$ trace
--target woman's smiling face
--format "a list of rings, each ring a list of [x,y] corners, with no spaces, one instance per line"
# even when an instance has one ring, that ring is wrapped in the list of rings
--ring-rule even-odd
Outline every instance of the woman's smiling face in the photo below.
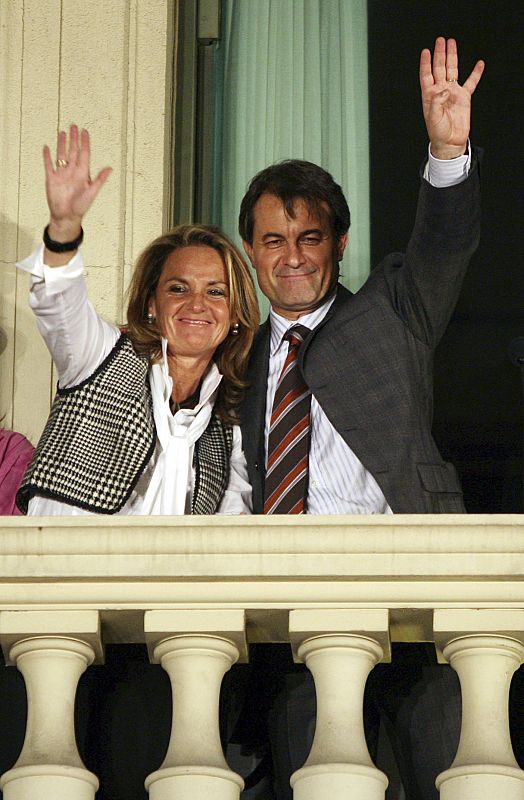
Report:
[[[211,360],[217,347],[226,337],[235,321],[231,319],[228,276],[221,255],[211,247],[204,245],[191,245],[174,250],[165,261],[155,292],[149,301],[149,311],[155,317],[158,330],[168,343],[169,355]]]

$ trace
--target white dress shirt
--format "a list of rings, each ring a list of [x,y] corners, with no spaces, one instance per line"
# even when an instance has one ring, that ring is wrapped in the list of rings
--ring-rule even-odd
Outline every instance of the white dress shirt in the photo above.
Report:
[[[358,458],[332,425],[313,395],[311,409],[311,432],[309,462],[309,483],[307,501],[307,514],[354,514],[393,513],[374,477],[364,467]],[[270,354],[268,384],[266,399],[265,438],[266,463],[269,430],[273,401],[279,376],[286,358],[289,346],[283,337],[287,330],[298,322],[312,330],[323,320],[334,300],[333,296],[313,312],[299,316],[299,320],[290,320],[279,315],[272,309],[270,313]],[[463,181],[469,173],[471,158],[469,146],[467,155],[450,160],[438,160],[433,157],[430,150],[423,177],[437,188],[445,188]]]
[[[392,513],[374,477],[368,472],[331,423],[313,395],[311,402],[311,429],[309,459],[309,481],[307,503],[307,514],[351,514]],[[271,334],[265,429],[265,439],[266,461],[270,420],[277,383],[287,355],[289,344],[282,339],[287,330],[295,325],[296,321],[284,318],[271,310],[270,315]],[[323,320],[334,300],[334,296],[313,312],[299,316],[300,324],[313,329]]]
[[[120,335],[119,328],[99,317],[87,296],[82,255],[78,252],[66,266],[51,268],[43,264],[43,244],[29,258],[16,265],[31,274],[30,304],[36,315],[37,324],[57,367],[60,388],[72,387],[89,377],[114,347]],[[216,365],[212,362],[202,382],[198,404],[192,409],[180,409],[173,414],[168,403],[173,389],[167,363],[167,341],[162,341],[163,360],[152,366],[149,373],[157,438],[155,451],[128,500],[119,515],[173,515],[189,513],[194,480],[193,457],[195,441],[201,436],[209,421],[221,376]],[[251,488],[248,482],[246,465],[242,450],[239,426],[233,426],[233,448],[230,461],[230,479],[217,513],[222,514],[251,513]],[[72,505],[37,495],[30,500],[29,515],[88,515],[92,513]]]

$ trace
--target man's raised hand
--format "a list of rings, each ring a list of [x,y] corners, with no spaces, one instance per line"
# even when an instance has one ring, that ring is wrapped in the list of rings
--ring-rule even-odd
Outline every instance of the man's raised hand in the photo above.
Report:
[[[479,82],[484,70],[484,61],[478,61],[464,84],[460,86],[459,79],[457,46],[455,40],[438,37],[435,43],[433,59],[428,48],[422,51],[420,59],[420,82],[424,117],[431,145],[431,152],[436,158],[449,159],[465,154],[470,130],[471,98]]]

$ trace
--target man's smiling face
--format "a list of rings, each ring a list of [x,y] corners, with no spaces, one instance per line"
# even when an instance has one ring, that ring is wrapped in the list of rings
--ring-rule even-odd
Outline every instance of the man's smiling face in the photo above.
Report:
[[[298,197],[293,206],[294,218],[288,216],[280,199],[271,194],[265,193],[258,200],[254,208],[253,244],[244,241],[244,247],[256,271],[260,288],[270,301],[274,310],[285,318],[294,319],[313,310],[321,303],[330,289],[336,264],[342,257],[347,241],[347,234],[335,242],[331,230],[328,213],[319,215],[311,211],[303,200]]]

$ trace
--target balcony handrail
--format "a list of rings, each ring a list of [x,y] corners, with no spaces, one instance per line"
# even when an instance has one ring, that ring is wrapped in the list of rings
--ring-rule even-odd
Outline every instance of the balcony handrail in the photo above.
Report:
[[[524,517],[520,515],[440,515],[350,516],[128,517],[5,517],[0,519],[0,610],[58,608],[99,610],[113,632],[107,641],[140,641],[141,615],[151,608],[246,608],[250,640],[283,640],[287,614],[293,608],[329,607],[333,608],[378,607],[390,609],[394,639],[431,638],[431,621],[427,616],[434,608],[522,608],[524,604]]]

